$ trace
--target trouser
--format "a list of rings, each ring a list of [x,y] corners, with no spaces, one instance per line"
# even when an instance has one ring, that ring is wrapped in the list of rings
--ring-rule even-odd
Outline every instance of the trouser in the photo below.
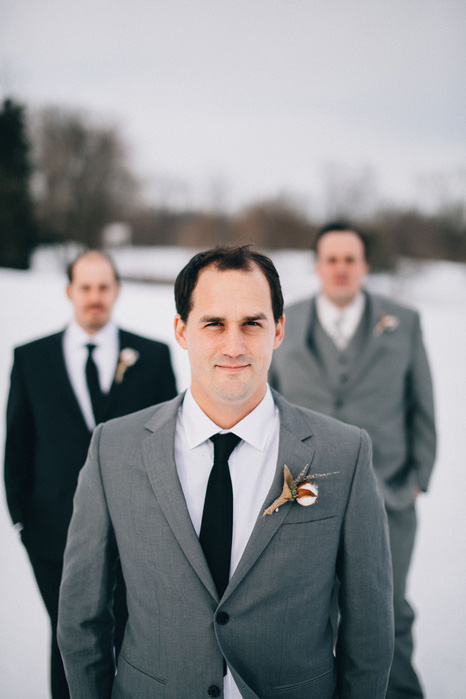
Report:
[[[420,699],[424,696],[419,679],[412,665],[413,644],[412,627],[414,620],[414,612],[405,597],[407,578],[413,552],[417,523],[414,503],[410,508],[399,511],[395,510],[387,510],[389,529],[390,544],[393,567],[394,600],[395,634],[395,644],[394,657],[390,674],[387,695],[387,699],[403,699],[412,698]]]
[[[51,634],[50,673],[51,695],[53,699],[69,699],[69,692],[62,660],[57,641],[58,599],[63,565],[62,561],[43,559],[28,553],[35,577],[51,623]],[[114,598],[115,632],[114,641],[116,658],[119,653],[123,639],[127,616],[125,588],[120,566],[118,566],[117,571]]]

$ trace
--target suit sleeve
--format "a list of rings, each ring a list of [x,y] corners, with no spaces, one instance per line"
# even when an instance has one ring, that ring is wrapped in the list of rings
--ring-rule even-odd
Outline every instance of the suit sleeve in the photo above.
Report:
[[[99,444],[102,428],[102,424],[95,429],[86,462],[81,472],[74,500],[74,509],[68,535],[60,594],[58,624],[58,640],[72,699],[110,699],[115,672],[113,654],[114,621],[112,609],[113,591],[115,580],[115,567],[119,557],[109,516],[101,477],[99,461]]]
[[[12,370],[9,396],[7,406],[7,419],[4,470],[5,488],[8,506],[13,523],[26,523],[34,477],[34,444],[35,440],[33,414],[29,398],[21,360],[20,353],[15,349],[14,362]]]
[[[409,468],[416,473],[416,482],[421,490],[426,491],[434,464],[436,452],[436,436],[433,391],[431,374],[422,336],[419,315],[416,319],[413,330],[413,350],[411,366],[407,381],[407,425],[409,444]]]
[[[389,549],[387,521],[382,499],[377,487],[372,465],[370,441],[366,432],[361,431],[361,443],[344,519],[337,571],[340,582],[339,597],[340,620],[336,650],[339,696],[343,699],[354,697],[361,699],[384,699],[392,659],[394,638],[392,573]]]

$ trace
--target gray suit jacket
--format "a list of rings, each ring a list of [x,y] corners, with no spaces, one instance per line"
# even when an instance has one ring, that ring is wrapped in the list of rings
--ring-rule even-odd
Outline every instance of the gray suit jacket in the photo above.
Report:
[[[314,299],[304,301],[286,309],[286,332],[284,341],[274,354],[270,376],[270,383],[292,402],[312,409],[367,430],[373,445],[373,463],[387,506],[396,510],[408,507],[413,501],[415,486],[426,491],[435,459],[436,441],[432,384],[430,371],[423,343],[418,313],[375,294],[366,294],[368,304],[369,324],[365,345],[345,384],[337,388],[320,363],[314,347],[308,344],[308,337],[312,338],[316,315]],[[394,316],[398,322],[397,327],[378,334],[375,330],[383,314]]]
[[[392,590],[385,513],[372,468],[370,442],[365,432],[292,405],[274,393],[281,420],[278,461],[275,478],[263,510],[282,492],[284,464],[288,465],[295,478],[309,462],[311,473],[339,472],[319,480],[319,501],[308,508],[289,502],[269,517],[260,513],[244,553],[220,602],[189,514],[175,466],[174,445],[176,418],[182,396],[144,411],[97,426],[86,463],[81,473],[68,538],[60,599],[58,636],[72,698],[190,699],[220,695],[214,692],[222,686],[224,656],[244,698],[331,699],[335,696],[380,699],[384,698],[393,647]],[[111,598],[115,560],[119,554],[126,584],[129,618],[115,678],[113,665]],[[329,613],[336,572],[339,576],[341,621],[335,658]]]

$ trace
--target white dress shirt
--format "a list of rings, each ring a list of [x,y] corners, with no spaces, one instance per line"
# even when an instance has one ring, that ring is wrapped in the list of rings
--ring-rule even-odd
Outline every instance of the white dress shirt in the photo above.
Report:
[[[119,336],[118,327],[112,322],[107,323],[100,331],[93,335],[88,335],[76,321],[72,321],[69,326],[65,329],[63,341],[65,363],[71,384],[88,427],[92,431],[96,426],[86,379],[85,370],[88,354],[87,344],[97,345],[92,355],[98,370],[100,387],[104,393],[108,393],[110,389],[115,375],[119,353]]]
[[[352,301],[343,308],[338,307],[323,294],[321,292],[316,299],[316,310],[319,321],[324,330],[332,339],[340,350],[346,349],[354,334],[360,322],[365,309],[365,295],[360,291],[356,295]]]
[[[213,464],[214,450],[210,437],[219,432],[232,432],[242,439],[229,458],[229,463],[233,492],[233,527],[230,578],[233,574],[244,551],[272,483],[277,465],[280,418],[269,387],[265,397],[253,411],[229,430],[222,430],[203,412],[194,399],[190,390],[187,391],[178,413],[175,438],[175,462],[190,516],[196,532],[199,537],[207,484]],[[228,668],[224,681],[224,699],[241,699],[241,695]]]

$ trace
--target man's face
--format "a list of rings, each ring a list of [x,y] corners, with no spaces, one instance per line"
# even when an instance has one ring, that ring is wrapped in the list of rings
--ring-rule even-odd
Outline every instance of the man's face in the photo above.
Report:
[[[213,419],[223,410],[241,412],[241,419],[255,408],[265,395],[268,371],[274,349],[279,346],[283,338],[284,326],[284,317],[276,324],[273,316],[270,287],[265,276],[256,265],[252,271],[230,270],[220,271],[214,266],[209,266],[200,272],[192,297],[192,307],[185,325],[178,314],[175,319],[175,334],[179,345],[188,351],[191,368],[191,389],[194,397],[206,414]]]
[[[97,254],[91,253],[80,258],[73,267],[72,281],[67,287],[67,295],[74,307],[76,321],[88,334],[96,334],[110,319],[112,310],[119,293],[119,286],[115,279],[113,270],[109,262],[103,257]]]
[[[322,292],[335,304],[341,308],[351,302],[357,293],[362,287],[363,281],[369,270],[364,254],[364,247],[362,241],[355,233],[350,231],[336,232],[328,231],[319,241],[317,247],[317,260],[316,271],[322,281]]]

